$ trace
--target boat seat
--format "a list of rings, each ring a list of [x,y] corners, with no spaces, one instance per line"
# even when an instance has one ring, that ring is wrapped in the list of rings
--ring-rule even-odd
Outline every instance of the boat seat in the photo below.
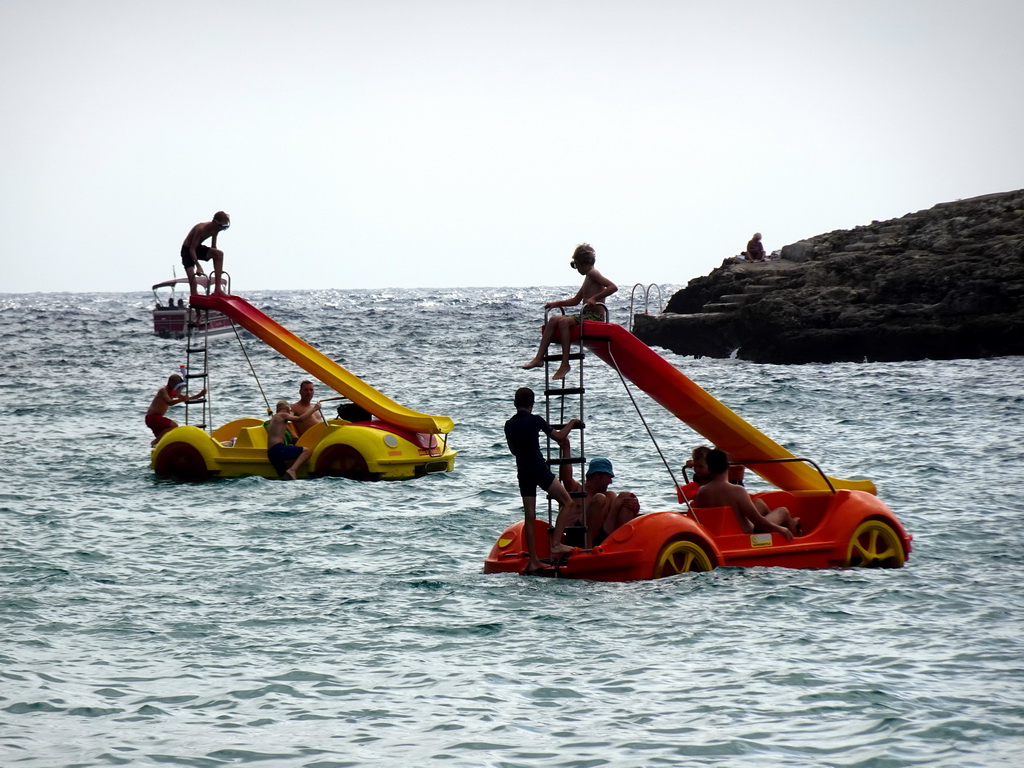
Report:
[[[236,448],[255,448],[267,450],[267,430],[262,426],[257,426],[247,427],[240,430],[234,446]]]
[[[711,534],[715,536],[732,535],[743,535],[747,534],[742,528],[737,514],[731,506],[719,506],[721,507],[694,508],[693,511],[699,523]]]

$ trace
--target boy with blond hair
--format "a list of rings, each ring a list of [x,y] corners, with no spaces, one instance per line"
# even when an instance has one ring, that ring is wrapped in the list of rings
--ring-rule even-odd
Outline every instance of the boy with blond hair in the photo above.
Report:
[[[604,314],[597,304],[617,291],[617,286],[598,272],[595,267],[596,257],[593,247],[586,243],[578,245],[574,252],[570,266],[584,276],[584,281],[576,295],[572,298],[545,303],[545,310],[563,307],[576,306],[583,302],[581,314],[556,315],[549,319],[545,326],[538,351],[534,358],[521,367],[528,369],[542,366],[548,345],[557,337],[562,346],[562,361],[552,378],[561,381],[569,371],[570,337],[572,328],[584,320],[606,321]]]

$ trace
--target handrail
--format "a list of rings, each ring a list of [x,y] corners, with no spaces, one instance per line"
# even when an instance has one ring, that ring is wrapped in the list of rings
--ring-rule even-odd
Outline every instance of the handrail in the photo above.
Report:
[[[632,332],[635,314],[634,313],[634,306],[636,294],[638,288],[643,290],[644,306],[643,314],[649,314],[650,304],[652,289],[657,289],[658,307],[658,313],[662,312],[664,307],[664,303],[660,285],[655,283],[648,284],[646,287],[640,283],[636,283],[631,290],[630,303],[630,311],[629,315],[630,319],[629,328]]]
[[[836,495],[836,490],[830,480],[817,463],[810,459],[803,457],[789,457],[789,458],[746,460],[729,461],[729,466],[748,466],[754,464],[762,464],[796,462],[806,462],[815,468],[826,482],[832,495]],[[683,494],[681,489],[677,484],[677,494],[679,499],[687,508],[688,513],[699,523],[695,510],[689,499]],[[682,471],[684,482],[688,482],[688,476],[684,465]]]
[[[767,464],[799,462],[804,462],[809,464],[815,468],[825,481],[833,496],[837,493],[831,481],[816,462],[808,458],[802,457],[787,457],[789,458],[740,460],[730,461],[730,465],[740,465],[749,466],[753,464]]]

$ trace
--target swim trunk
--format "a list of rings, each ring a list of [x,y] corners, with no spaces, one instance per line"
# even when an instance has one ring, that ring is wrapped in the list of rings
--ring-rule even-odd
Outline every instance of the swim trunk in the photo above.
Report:
[[[303,449],[296,445],[286,445],[283,443],[278,443],[268,449],[268,458],[277,472],[279,476],[284,474],[288,468],[289,464],[296,459],[302,454]]]
[[[145,417],[145,425],[150,428],[155,436],[159,436],[163,432],[176,426],[175,422],[165,416],[156,414],[147,414]]]
[[[521,496],[536,498],[538,487],[547,492],[556,478],[546,463],[531,463],[525,466],[519,466],[517,461],[517,477]]]
[[[190,268],[195,266],[192,260],[188,246],[183,245],[181,249],[181,259],[182,263],[185,268]],[[201,244],[196,247],[196,256],[198,260],[208,261],[211,259],[209,247]]]
[[[569,315],[579,324],[581,320],[592,321],[597,321],[601,322],[605,321],[605,317],[604,313],[601,309],[593,308],[588,308],[577,314]]]

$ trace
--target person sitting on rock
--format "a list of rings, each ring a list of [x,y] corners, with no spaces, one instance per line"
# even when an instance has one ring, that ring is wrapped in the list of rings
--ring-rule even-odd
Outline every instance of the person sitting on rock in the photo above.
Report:
[[[765,261],[766,255],[765,249],[761,241],[762,237],[761,232],[755,232],[752,238],[748,243],[746,247],[746,258],[750,261],[760,262]]]

